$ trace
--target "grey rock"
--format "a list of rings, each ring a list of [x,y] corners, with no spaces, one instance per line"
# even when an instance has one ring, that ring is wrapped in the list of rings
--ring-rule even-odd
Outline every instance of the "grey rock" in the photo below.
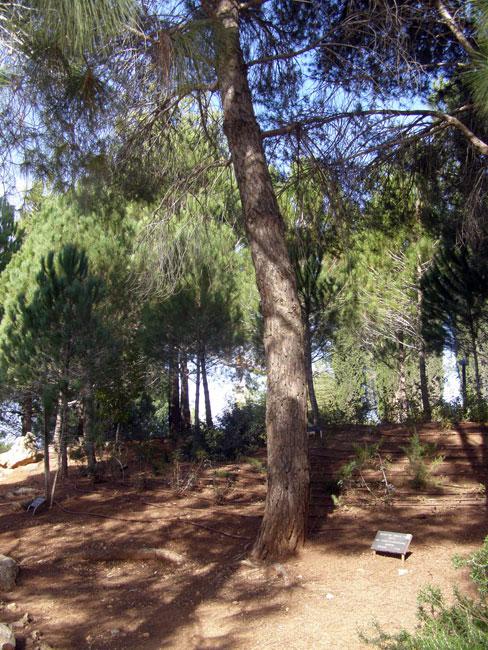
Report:
[[[4,650],[5,646],[10,646],[15,649],[16,641],[15,635],[11,626],[0,622],[0,649]]]
[[[17,563],[13,559],[9,557],[4,555],[0,555],[0,591],[10,591],[15,587],[16,581],[17,576],[19,572],[19,568]]]

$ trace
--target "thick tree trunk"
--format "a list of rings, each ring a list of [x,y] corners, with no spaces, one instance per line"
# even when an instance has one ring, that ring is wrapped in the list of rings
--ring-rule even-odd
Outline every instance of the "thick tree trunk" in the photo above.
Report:
[[[267,402],[268,486],[264,517],[252,554],[257,560],[287,556],[303,544],[306,532],[309,490],[308,443],[306,431],[307,400],[303,326],[295,278],[285,242],[284,223],[277,203],[262,144],[261,132],[255,116],[246,70],[240,45],[238,3],[234,0],[202,0],[202,7],[213,21],[214,41],[217,52],[216,66],[224,118],[224,131],[227,138],[241,198],[247,235],[254,265],[264,321],[264,340],[267,368]]]
[[[200,428],[200,417],[199,413],[200,397],[200,360],[197,355],[196,366],[196,378],[195,397],[194,418],[196,431],[199,432]]]
[[[179,436],[181,429],[181,418],[179,396],[179,382],[178,351],[172,351],[169,363],[169,426],[170,434],[175,438]]]
[[[22,435],[26,435],[27,433],[32,432],[32,422],[33,410],[32,395],[26,395],[22,401]]]
[[[316,427],[319,422],[319,410],[314,386],[313,377],[312,359],[311,338],[310,327],[305,322],[305,361],[308,393],[310,404],[312,420],[312,424]]]
[[[180,400],[181,410],[181,417],[183,428],[186,431],[190,430],[191,426],[191,418],[189,398],[188,379],[189,374],[186,353],[181,353],[181,360],[180,368],[181,378],[181,396]]]
[[[203,388],[204,394],[205,410],[206,420],[206,425],[209,429],[213,428],[213,423],[210,397],[206,365],[206,359],[205,352],[203,349],[200,353],[200,362],[202,381]]]

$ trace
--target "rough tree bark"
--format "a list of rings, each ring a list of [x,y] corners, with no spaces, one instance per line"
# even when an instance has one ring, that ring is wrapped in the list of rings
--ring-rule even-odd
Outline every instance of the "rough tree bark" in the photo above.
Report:
[[[305,540],[309,490],[308,444],[306,430],[307,399],[303,327],[295,277],[286,246],[283,221],[277,202],[265,157],[260,129],[255,115],[240,43],[238,2],[234,0],[202,0],[202,6],[211,20],[216,51],[216,69],[223,110],[224,130],[229,146],[243,208],[245,226],[254,265],[264,321],[264,340],[267,368],[267,404],[268,486],[265,509],[260,531],[252,552],[254,558],[262,560],[286,556],[302,545]]]
[[[204,348],[200,353],[200,366],[201,370],[202,382],[204,394],[205,409],[206,421],[206,425],[209,429],[213,428],[213,421],[212,417],[210,395],[208,383],[206,364],[206,358]]]

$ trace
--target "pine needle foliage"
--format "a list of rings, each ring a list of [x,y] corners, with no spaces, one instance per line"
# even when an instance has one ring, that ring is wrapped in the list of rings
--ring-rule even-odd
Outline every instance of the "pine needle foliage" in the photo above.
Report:
[[[137,14],[136,3],[132,0],[31,0],[24,3],[20,11],[15,3],[3,3],[2,11],[4,23],[11,26],[11,32],[23,35],[23,48],[28,48],[32,35],[36,41],[43,40],[66,54],[81,56],[85,51],[94,49],[101,40],[119,34],[121,30],[134,22]]]

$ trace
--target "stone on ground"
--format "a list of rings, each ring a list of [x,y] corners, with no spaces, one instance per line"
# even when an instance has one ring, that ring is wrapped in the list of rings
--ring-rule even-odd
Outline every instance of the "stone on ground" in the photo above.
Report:
[[[15,650],[16,639],[11,626],[0,622],[0,650]]]
[[[43,457],[36,448],[33,434],[26,433],[26,435],[18,437],[8,451],[0,454],[0,467],[5,468],[14,469],[31,463],[35,463]]]
[[[12,590],[15,586],[17,577],[19,570],[18,564],[13,559],[9,557],[4,555],[0,555],[0,591],[8,591]]]

